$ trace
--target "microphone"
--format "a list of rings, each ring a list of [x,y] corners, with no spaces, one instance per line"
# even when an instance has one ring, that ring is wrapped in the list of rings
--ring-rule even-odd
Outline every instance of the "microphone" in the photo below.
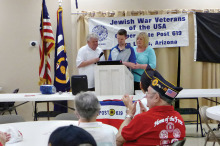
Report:
[[[105,53],[101,52],[99,56],[100,59],[101,57],[101,56]],[[95,62],[94,64],[96,64]]]
[[[105,53],[101,52],[99,56],[100,59],[101,57],[101,56]]]

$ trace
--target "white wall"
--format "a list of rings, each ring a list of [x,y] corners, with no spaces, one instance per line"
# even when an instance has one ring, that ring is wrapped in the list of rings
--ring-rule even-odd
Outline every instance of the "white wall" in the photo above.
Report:
[[[39,28],[40,24],[40,19],[42,6],[42,0],[1,0],[0,3],[1,14],[0,17],[0,62],[1,69],[0,74],[0,85],[3,89],[0,93],[11,93],[15,88],[19,88],[21,90],[18,92],[39,92],[39,88],[38,81],[39,77],[38,73],[40,60],[38,47],[30,47],[29,42],[35,40],[39,42],[40,38]],[[61,3],[64,11],[63,14],[64,31],[66,47],[67,51],[67,55],[69,63],[70,75],[73,73],[73,59],[74,59],[72,43],[71,15],[71,1],[65,0]],[[50,15],[54,36],[54,38],[56,33],[57,19],[56,12],[59,6],[57,0],[46,0],[46,4]],[[24,105],[17,108],[19,114],[20,114],[26,118],[26,120],[32,120],[33,111],[33,107],[32,102]],[[54,63],[53,64],[54,50],[51,54],[51,58],[52,72]],[[40,106],[39,109],[45,108],[46,103],[44,106]]]
[[[204,0],[77,0],[78,2],[78,10],[76,10],[75,4],[75,0],[72,0],[72,12],[83,11],[81,10],[89,11],[93,11],[93,10],[97,11],[102,10],[100,11],[124,10],[152,10],[157,9],[155,10],[164,9],[213,9],[211,8],[219,9],[220,4],[220,0],[208,0],[210,1]]]

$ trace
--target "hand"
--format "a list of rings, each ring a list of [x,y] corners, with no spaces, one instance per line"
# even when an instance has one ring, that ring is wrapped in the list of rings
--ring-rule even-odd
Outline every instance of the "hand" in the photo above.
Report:
[[[133,67],[132,69],[139,69],[139,64],[137,62]]]
[[[6,138],[6,142],[8,142],[10,140],[11,136],[10,134],[6,133],[5,132]]]
[[[133,69],[146,69],[147,65],[148,64],[140,64],[136,63]]]
[[[127,62],[122,62],[122,64],[132,69],[134,69],[135,63]]]
[[[3,146],[4,146],[7,141],[7,139],[6,134],[0,131],[0,144],[1,142]]]
[[[131,69],[135,69],[136,64],[134,63],[129,62],[129,66]]]
[[[133,104],[132,108],[130,108],[127,110],[127,114],[133,117],[135,115],[136,111],[136,107],[137,101]]]
[[[94,58],[94,63],[97,63],[100,59],[101,58]]]
[[[131,109],[133,105],[133,96],[129,97],[129,95],[125,94],[122,98],[121,100],[124,102],[125,106],[129,109]]]
[[[144,106],[142,102],[140,101],[138,101],[140,106],[140,113],[146,112],[147,110]]]

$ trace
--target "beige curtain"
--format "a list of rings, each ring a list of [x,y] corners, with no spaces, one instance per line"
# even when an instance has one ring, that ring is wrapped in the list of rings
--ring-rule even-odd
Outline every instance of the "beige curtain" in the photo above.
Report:
[[[191,10],[181,9],[176,10],[155,10],[133,11],[114,11],[108,12],[83,12],[79,16],[78,22],[77,39],[77,47],[78,49],[82,46],[86,44],[86,36],[88,33],[88,18],[93,17],[120,17],[129,16],[150,15],[154,15],[184,13],[188,13],[189,21],[189,46],[180,48],[181,52],[181,60],[180,85],[184,88],[196,89],[215,88],[220,88],[220,64],[214,63],[194,62],[194,49],[195,45],[194,34],[194,12],[219,12],[219,9]],[[155,52],[157,57],[157,69],[166,79],[175,84],[176,84],[177,78],[178,56],[178,47],[174,47],[172,48],[155,48]],[[196,103],[189,101],[181,100],[180,107],[196,107]],[[215,104],[214,103],[204,99],[200,98],[200,106],[205,105],[211,106]],[[106,59],[110,51],[105,51]],[[213,101],[217,98],[213,97]]]

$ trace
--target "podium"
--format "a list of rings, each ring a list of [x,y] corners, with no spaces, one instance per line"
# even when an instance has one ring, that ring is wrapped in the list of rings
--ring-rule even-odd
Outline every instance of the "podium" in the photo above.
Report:
[[[134,80],[133,75],[126,66],[122,65],[99,65],[95,66],[95,94],[98,95],[122,95],[126,94],[133,95],[134,93]]]

